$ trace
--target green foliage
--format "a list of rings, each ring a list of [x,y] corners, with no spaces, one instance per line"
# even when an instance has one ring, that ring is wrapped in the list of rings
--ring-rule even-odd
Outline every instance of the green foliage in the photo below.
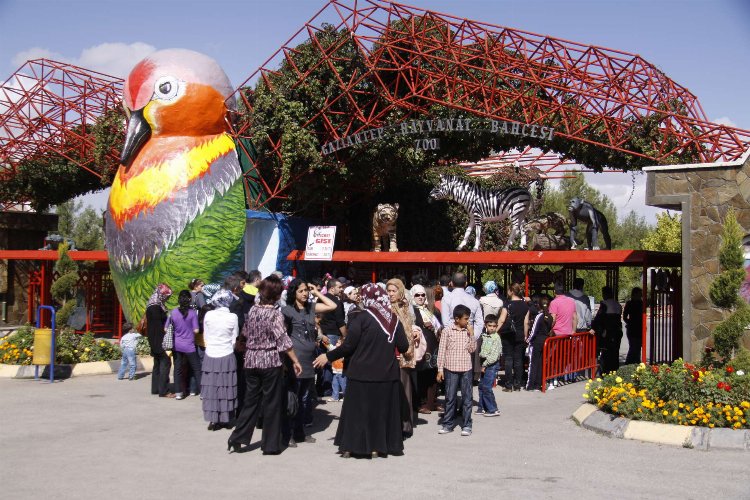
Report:
[[[643,237],[641,241],[643,249],[653,251],[672,252],[677,253],[681,252],[682,239],[681,214],[676,214],[672,215],[667,211],[656,214],[657,223],[655,227],[649,230],[647,234]]]
[[[745,329],[750,323],[750,306],[743,302],[738,301],[738,307],[723,321],[713,330],[714,342],[714,346],[717,353],[724,362],[732,357],[739,347],[741,338],[744,333]]]
[[[739,289],[745,276],[745,271],[743,267],[744,259],[741,246],[742,231],[734,212],[731,208],[725,218],[719,257],[721,272],[713,281],[709,290],[709,295],[713,303],[719,307],[733,312],[714,329],[713,335],[716,350],[722,362],[727,362],[738,348],[740,339],[750,321],[750,307],[739,297]]]
[[[64,328],[59,330],[56,336],[56,362],[63,364],[73,364],[81,362],[108,361],[120,359],[122,355],[121,349],[118,345],[106,340],[95,338],[93,332],[87,332],[82,335],[77,334],[70,328]]]
[[[125,119],[124,110],[120,105],[98,117],[91,131],[94,141],[94,148],[92,152],[93,159],[101,178],[100,182],[102,187],[110,186],[119,167],[118,151],[121,151],[125,138]]]
[[[730,361],[729,366],[733,367],[735,371],[741,371],[746,374],[750,374],[750,350],[741,347],[738,351],[734,358]]]
[[[136,348],[136,354],[139,356],[151,356],[150,345],[148,341],[148,338],[144,336],[144,337],[139,338]]]
[[[90,207],[83,207],[83,203],[70,200],[56,206],[56,212],[58,215],[58,232],[61,236],[73,239],[78,250],[104,250],[104,242],[103,217]]]

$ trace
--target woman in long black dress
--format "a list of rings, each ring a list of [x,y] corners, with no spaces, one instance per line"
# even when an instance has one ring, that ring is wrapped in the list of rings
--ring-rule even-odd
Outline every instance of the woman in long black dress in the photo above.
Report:
[[[403,328],[396,315],[391,309],[390,301],[386,292],[374,284],[366,284],[361,289],[364,311],[351,311],[346,338],[339,347],[315,359],[315,366],[319,368],[337,359],[346,358],[347,394],[344,400],[334,444],[338,446],[343,457],[347,458],[352,455],[369,456],[393,454],[398,455],[403,454],[403,441],[401,420],[400,373],[398,361],[394,355],[394,349],[403,354],[409,349],[409,343]]]
[[[165,283],[160,283],[155,289],[148,301],[145,316],[146,322],[147,336],[153,358],[151,393],[161,397],[174,398],[176,394],[169,392],[169,374],[171,367],[171,360],[162,347],[165,331],[164,327],[167,317],[166,301],[172,296],[172,289]]]

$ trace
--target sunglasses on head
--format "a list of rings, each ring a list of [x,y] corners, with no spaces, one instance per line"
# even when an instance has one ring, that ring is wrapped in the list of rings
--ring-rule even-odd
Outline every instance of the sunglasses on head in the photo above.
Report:
[[[426,297],[426,294],[424,293],[418,293],[413,295],[415,296],[413,297]]]

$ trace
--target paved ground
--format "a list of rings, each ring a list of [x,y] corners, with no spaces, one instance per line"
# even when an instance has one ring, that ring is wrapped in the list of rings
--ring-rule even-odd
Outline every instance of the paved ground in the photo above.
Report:
[[[466,439],[457,433],[438,435],[437,414],[429,415],[406,443],[405,456],[371,460],[340,459],[332,443],[341,404],[320,405],[316,411],[315,444],[302,444],[277,456],[262,456],[258,447],[259,434],[254,435],[254,450],[240,455],[226,453],[228,431],[208,432],[202,418],[198,397],[177,401],[149,396],[150,379],[147,375],[133,382],[115,380],[115,376],[93,376],[72,379],[51,385],[30,380],[0,380],[0,497],[18,499],[53,495],[57,498],[189,498],[226,497],[327,498],[354,495],[359,498],[433,498],[437,495],[445,497],[481,498],[496,494],[508,498],[750,498],[750,453],[723,451],[699,451],[603,437],[575,426],[569,415],[581,403],[582,383],[560,388],[548,393],[497,393],[503,415],[498,418],[475,417],[474,434]]]

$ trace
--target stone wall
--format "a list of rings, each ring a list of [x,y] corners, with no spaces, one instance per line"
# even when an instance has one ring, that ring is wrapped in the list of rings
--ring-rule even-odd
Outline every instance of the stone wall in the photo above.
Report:
[[[709,297],[709,287],[719,271],[718,254],[721,242],[722,223],[729,208],[734,208],[737,218],[746,235],[750,232],[750,159],[741,166],[731,167],[702,167],[648,171],[646,204],[682,211],[683,299],[683,334],[684,358],[692,360],[699,360],[715,326],[724,319],[726,313],[714,307]],[[750,338],[747,334],[746,343]]]

